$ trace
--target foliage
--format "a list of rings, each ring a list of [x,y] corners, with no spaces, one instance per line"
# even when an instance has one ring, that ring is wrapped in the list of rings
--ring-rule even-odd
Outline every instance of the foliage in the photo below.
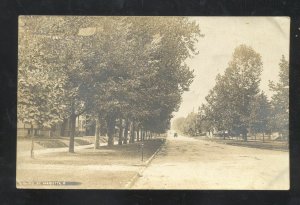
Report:
[[[177,130],[177,131],[182,133],[184,134],[191,135],[195,135],[197,131],[197,122],[196,117],[197,119],[197,114],[193,112],[191,114],[190,112],[186,118],[179,118],[175,119],[173,125],[173,129]]]
[[[49,127],[61,121],[65,108],[63,96],[64,96],[63,83],[65,79],[64,76],[60,75],[58,70],[59,66],[56,62],[48,63],[52,58],[54,56],[45,49],[45,45],[47,41],[44,37],[36,34],[36,30],[31,25],[37,25],[37,18],[29,18],[25,21],[22,17],[20,20],[19,43],[19,62],[18,85],[18,119],[24,122],[41,127]]]
[[[232,59],[229,63],[228,67],[223,75],[218,74],[216,78],[216,84],[212,90],[211,90],[206,98],[207,102],[206,115],[213,123],[218,130],[233,130],[244,135],[245,138],[249,127],[249,123],[251,108],[250,104],[257,94],[258,94],[259,90],[260,75],[262,71],[262,65],[261,56],[250,47],[245,45],[240,45],[235,50],[233,54]]]
[[[197,53],[194,45],[201,34],[197,24],[184,17],[141,17],[80,17],[28,16],[20,18],[19,49],[19,59],[18,116],[21,121],[37,124],[41,127],[50,127],[68,118],[71,119],[73,132],[70,143],[70,148],[74,137],[75,121],[76,116],[86,113],[106,122],[110,143],[114,134],[116,119],[127,119],[148,130],[155,132],[164,132],[168,127],[173,111],[178,109],[182,93],[187,90],[193,78],[193,73],[184,62]]]
[[[289,122],[289,63],[285,58],[283,55],[282,57],[279,64],[280,71],[279,72],[279,82],[275,84],[272,80],[269,84],[270,90],[274,92],[274,94],[272,97],[272,127],[274,131],[278,131],[279,132],[285,136],[288,136]]]
[[[267,98],[267,96],[262,92],[254,98],[251,103],[250,108],[251,112],[250,113],[250,117],[249,121],[250,125],[250,129],[252,133],[265,133],[269,131],[270,131],[270,127],[271,109],[271,105]]]

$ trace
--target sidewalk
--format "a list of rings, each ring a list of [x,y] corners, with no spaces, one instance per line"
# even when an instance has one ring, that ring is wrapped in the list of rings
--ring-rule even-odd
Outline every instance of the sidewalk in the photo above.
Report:
[[[65,147],[61,148],[50,148],[34,150],[34,155],[39,155],[43,154],[52,153],[66,152],[70,149],[68,147]],[[30,150],[27,151],[17,152],[17,157],[23,157],[27,156],[30,157],[31,153],[30,154]],[[79,146],[75,146],[75,151],[78,150],[89,148],[95,147],[94,146],[94,144],[90,144],[92,145],[85,145]]]
[[[60,148],[49,148],[34,150],[34,155],[38,155],[50,153],[55,153],[68,152],[69,148],[70,147],[64,147]],[[91,148],[95,147],[94,146],[94,144],[89,144],[91,145],[85,145],[75,146],[74,149],[75,152],[79,150]],[[31,153],[30,154],[30,150],[26,151],[17,152],[17,157],[26,157],[26,156],[30,157]],[[100,143],[100,146],[107,146],[107,143]],[[116,145],[117,143],[115,140],[114,144]]]

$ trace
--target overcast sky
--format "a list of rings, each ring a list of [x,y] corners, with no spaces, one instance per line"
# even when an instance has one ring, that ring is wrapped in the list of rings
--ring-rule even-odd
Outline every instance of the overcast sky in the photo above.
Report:
[[[288,60],[289,52],[289,39],[290,23],[289,18],[285,17],[193,17],[198,23],[202,32],[205,36],[199,39],[197,46],[200,52],[197,56],[187,61],[190,66],[194,71],[195,77],[193,82],[190,87],[190,91],[184,93],[182,97],[183,99],[179,111],[174,113],[175,117],[184,117],[193,110],[197,111],[198,106],[205,102],[205,97],[209,91],[215,84],[215,78],[218,73],[224,73],[228,63],[231,59],[234,49],[241,44],[245,44],[252,47],[255,51],[261,54],[263,65],[263,70],[261,78],[261,88],[270,98],[271,94],[268,88],[268,80],[278,81],[279,63],[281,56],[284,55]]]

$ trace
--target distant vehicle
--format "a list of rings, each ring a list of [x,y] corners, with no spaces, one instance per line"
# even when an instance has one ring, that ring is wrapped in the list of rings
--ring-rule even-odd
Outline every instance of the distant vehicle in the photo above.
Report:
[[[178,134],[176,133],[174,133],[174,138],[178,137]]]

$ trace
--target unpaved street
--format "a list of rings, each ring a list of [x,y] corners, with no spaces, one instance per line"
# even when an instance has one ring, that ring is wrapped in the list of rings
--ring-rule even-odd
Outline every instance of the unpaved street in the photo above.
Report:
[[[178,138],[174,138],[170,135],[161,150],[141,176],[131,188],[138,189],[252,189],[263,190],[268,189],[272,190],[277,189],[289,189],[289,156],[288,152],[276,151],[226,145],[217,143],[180,136]]]

